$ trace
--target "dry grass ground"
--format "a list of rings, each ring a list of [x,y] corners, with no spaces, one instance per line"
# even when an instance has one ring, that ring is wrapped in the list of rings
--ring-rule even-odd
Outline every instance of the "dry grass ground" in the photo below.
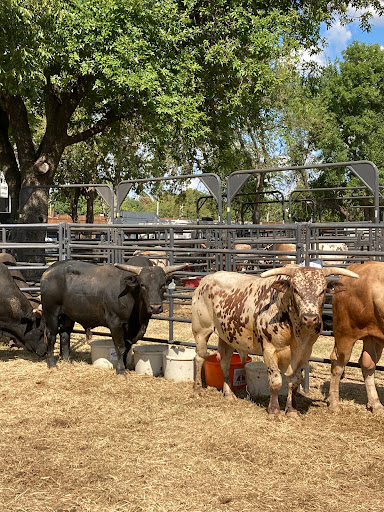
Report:
[[[0,346],[1,396],[0,421],[0,511],[25,512],[213,512],[263,511],[288,512],[359,511],[380,512],[384,510],[383,440],[384,417],[371,415],[365,408],[366,398],[359,369],[349,368],[342,385],[343,409],[340,414],[330,414],[325,403],[329,380],[329,365],[311,364],[310,392],[299,396],[300,419],[269,423],[266,411],[267,398],[254,403],[245,398],[228,403],[219,391],[208,388],[200,398],[192,398],[192,383],[179,383],[129,372],[126,376],[116,376],[114,371],[97,369],[90,365],[90,348],[77,336],[73,364],[59,364],[57,369],[49,370],[44,362],[22,350]],[[166,322],[152,322],[146,335],[162,337],[168,333]],[[326,337],[315,345],[315,355],[328,357],[333,341]],[[178,324],[185,338],[192,340],[189,324]],[[384,378],[378,374],[380,396],[384,402]]]

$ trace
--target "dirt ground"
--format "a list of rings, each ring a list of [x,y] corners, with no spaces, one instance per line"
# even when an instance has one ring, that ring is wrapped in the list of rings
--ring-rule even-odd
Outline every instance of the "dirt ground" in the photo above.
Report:
[[[289,512],[359,511],[384,512],[383,434],[384,416],[374,416],[365,409],[366,396],[359,369],[349,368],[342,383],[342,412],[335,414],[327,410],[326,399],[329,382],[329,365],[311,363],[310,393],[301,393],[298,402],[301,418],[293,420],[283,417],[281,422],[269,422],[266,411],[267,397],[252,402],[249,398],[227,401],[217,389],[207,388],[199,399],[192,396],[192,384],[188,382],[173,382],[160,377],[141,376],[132,371],[125,376],[117,376],[113,370],[97,369],[91,365],[90,350],[79,334],[73,346],[73,364],[60,363],[56,369],[48,370],[45,361],[23,350],[0,345],[1,395],[0,422],[0,511],[25,512],[214,512],[262,511]],[[164,321],[149,325],[147,334],[162,336],[168,331]],[[329,356],[332,339],[320,339],[317,355]],[[384,376],[378,372],[379,397],[384,401]],[[184,324],[182,337],[191,337],[189,324]]]

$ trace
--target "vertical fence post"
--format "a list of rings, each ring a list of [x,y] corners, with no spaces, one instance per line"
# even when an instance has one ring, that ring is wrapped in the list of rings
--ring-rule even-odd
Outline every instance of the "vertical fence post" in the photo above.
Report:
[[[307,224],[307,228],[305,234],[305,251],[304,249],[305,257],[305,266],[308,266],[309,264],[310,257],[308,251],[310,249],[311,233],[311,228],[309,224]]]
[[[65,223],[61,223],[59,224],[58,233],[59,254],[59,261],[62,261],[66,259],[65,249],[66,243],[68,239],[66,225]]]
[[[71,229],[70,225],[67,224],[66,237],[66,241],[65,239],[66,245],[66,249],[65,254],[66,252],[66,258],[64,259],[71,259],[71,251],[70,247],[71,237]]]
[[[7,239],[7,232],[5,228],[2,228],[2,243],[6,243]],[[7,252],[5,251],[7,250],[3,249],[4,252]]]
[[[173,285],[174,283],[173,278],[172,281],[168,287],[169,299],[169,315],[170,319],[169,324],[169,342],[173,343],[174,337],[173,321],[174,313],[174,304],[173,291],[175,286]],[[173,265],[174,263],[174,229],[170,227],[169,234],[169,240],[171,252],[170,253],[170,264]]]

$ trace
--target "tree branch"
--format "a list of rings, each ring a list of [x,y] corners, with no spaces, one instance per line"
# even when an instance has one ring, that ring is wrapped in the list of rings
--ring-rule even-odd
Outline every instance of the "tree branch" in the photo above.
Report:
[[[65,121],[67,125],[70,119],[78,106],[80,102],[87,94],[95,82],[96,77],[92,75],[86,75],[84,76],[80,76],[77,81],[71,92],[66,93],[62,93],[59,97],[61,104],[63,117],[63,121]]]
[[[98,120],[93,126],[86,130],[75,135],[67,137],[67,141],[66,146],[67,146],[88,140],[90,138],[99,133],[102,133],[107,127],[120,120],[125,116],[121,115],[115,115],[107,114],[107,115]]]

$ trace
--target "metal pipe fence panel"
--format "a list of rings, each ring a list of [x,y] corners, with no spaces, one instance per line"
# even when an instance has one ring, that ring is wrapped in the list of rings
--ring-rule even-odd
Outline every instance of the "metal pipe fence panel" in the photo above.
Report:
[[[68,259],[77,259],[98,264],[126,263],[133,255],[144,254],[156,264],[165,265],[188,263],[188,267],[174,275],[173,286],[169,288],[165,296],[166,313],[152,317],[168,323],[168,343],[182,343],[174,338],[174,327],[176,323],[190,323],[191,319],[177,314],[180,306],[191,306],[192,293],[203,276],[221,270],[251,273],[256,276],[265,270],[289,263],[304,264],[308,265],[314,262],[324,266],[345,266],[370,260],[384,261],[384,223],[347,223],[242,225],[206,224],[172,225],[148,225],[142,226],[126,224],[96,225],[59,223],[55,224],[17,225],[2,225],[0,233],[0,251],[13,254],[17,260],[17,267],[26,277],[27,285],[26,290],[38,295],[41,275],[53,262]],[[331,295],[324,306],[325,329],[322,334],[332,335],[332,316]]]

